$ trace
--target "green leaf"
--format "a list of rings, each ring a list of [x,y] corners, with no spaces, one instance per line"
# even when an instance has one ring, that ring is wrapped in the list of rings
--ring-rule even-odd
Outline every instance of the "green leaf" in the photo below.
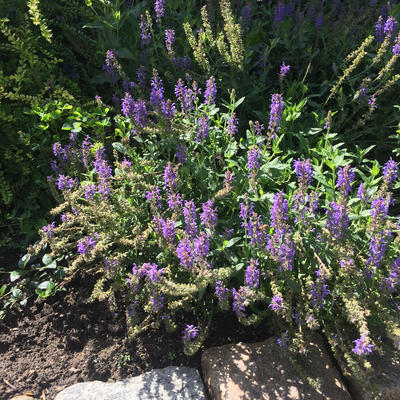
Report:
[[[30,254],[26,254],[19,260],[18,265],[20,269],[21,267],[21,269],[25,268],[29,261],[31,257],[31,255]]]
[[[235,238],[231,238],[224,247],[227,248],[231,247],[239,241],[241,240],[241,237],[233,237]]]
[[[245,97],[243,97],[241,98],[235,102],[234,107],[235,110],[245,99]]]
[[[16,270],[10,272],[10,281],[13,282],[20,278],[22,274],[22,271]]]
[[[45,254],[42,259],[43,264],[47,266],[48,264],[52,263],[53,259],[50,254]]]
[[[123,143],[117,142],[113,142],[115,143],[112,143],[113,148],[119,152],[123,154],[127,154],[128,153],[126,149],[122,144]]]
[[[68,122],[67,122],[63,124],[61,129],[64,130],[72,130],[73,128],[72,124]]]
[[[244,263],[239,263],[235,265],[236,272],[237,271],[239,271],[243,269],[244,267]]]
[[[0,288],[0,296],[2,296],[4,294],[7,287],[6,285],[2,285]]]

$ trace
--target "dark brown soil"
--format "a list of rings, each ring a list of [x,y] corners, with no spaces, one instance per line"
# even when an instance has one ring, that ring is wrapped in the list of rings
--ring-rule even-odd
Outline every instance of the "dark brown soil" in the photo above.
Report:
[[[51,400],[62,389],[78,382],[97,380],[116,380],[141,374],[155,368],[162,368],[169,365],[196,367],[200,372],[200,357],[203,349],[212,346],[241,341],[253,342],[265,339],[268,334],[265,328],[246,328],[238,324],[234,315],[215,318],[216,324],[213,328],[202,350],[192,357],[185,356],[182,350],[181,332],[167,334],[164,329],[146,332],[133,339],[128,339],[125,313],[111,313],[106,302],[86,303],[90,287],[79,287],[79,282],[74,281],[66,292],[61,292],[51,299],[35,301],[21,312],[10,315],[0,323],[0,399],[7,400],[18,394],[28,394],[41,399]]]

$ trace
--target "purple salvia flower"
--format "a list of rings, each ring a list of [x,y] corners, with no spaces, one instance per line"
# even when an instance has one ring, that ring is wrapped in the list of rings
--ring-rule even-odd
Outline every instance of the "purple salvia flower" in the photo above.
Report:
[[[376,98],[374,95],[370,97],[368,101],[369,107],[371,112],[379,107],[377,106],[376,102]]]
[[[93,183],[83,184],[84,195],[85,199],[89,201],[92,201],[96,191],[96,188],[94,184]]]
[[[95,171],[98,175],[100,179],[105,180],[110,179],[112,176],[112,170],[105,158],[105,150],[103,146],[100,146],[96,151],[95,155],[95,159],[93,162],[93,164]]]
[[[140,66],[137,71],[138,85],[142,88],[144,88],[146,84],[146,70],[144,66]]]
[[[342,239],[345,237],[345,233],[349,225],[349,218],[347,214],[346,207],[343,205],[335,202],[331,202],[329,209],[326,210],[327,218],[326,222],[326,226],[332,235],[336,239]]]
[[[282,233],[287,232],[288,228],[287,224],[288,220],[288,202],[284,197],[283,190],[274,195],[273,204],[270,211],[271,225],[277,232]]]
[[[276,312],[280,310],[282,306],[283,299],[282,296],[278,295],[274,295],[271,300],[271,302],[268,307],[274,311]]]
[[[224,185],[226,188],[230,188],[232,183],[235,178],[235,174],[229,170],[225,172],[224,177]]]
[[[309,205],[307,208],[307,209],[310,214],[315,216],[318,209],[318,204],[319,196],[317,192],[316,191],[312,191],[309,195],[308,200]]]
[[[318,284],[314,284],[314,282],[311,286],[311,302],[313,307],[317,306],[318,308],[322,308],[324,304],[325,300],[326,297],[331,294],[331,292],[328,288],[327,284],[323,283]]]
[[[272,95],[271,105],[270,112],[270,118],[268,128],[268,135],[270,140],[273,140],[280,127],[281,118],[284,105],[282,98],[282,94],[277,93]]]
[[[299,185],[300,186],[305,187],[309,186],[313,178],[313,168],[311,164],[311,160],[307,159],[306,161],[302,161],[298,159],[294,161],[294,167],[297,178]]]
[[[348,196],[351,190],[351,185],[354,179],[355,174],[354,173],[354,168],[350,168],[350,165],[347,165],[343,168],[339,168],[338,175],[336,186],[344,196]]]
[[[100,179],[100,183],[98,185],[97,189],[100,195],[100,199],[103,200],[104,200],[110,196],[110,188],[108,183],[106,179]]]
[[[200,219],[202,224],[206,227],[212,232],[214,232],[217,220],[217,208],[213,208],[213,202],[209,199],[208,201],[202,204],[202,212],[200,215]]]
[[[280,271],[292,271],[295,253],[295,248],[293,240],[290,238],[289,234],[285,234],[284,239],[279,249],[279,251],[278,255],[280,263]]]
[[[57,180],[57,185],[58,189],[62,191],[64,190],[71,191],[77,188],[78,184],[78,182],[77,178],[72,178],[68,176],[63,175],[59,175],[58,179]]]
[[[157,264],[155,264],[145,263],[140,270],[140,274],[142,277],[146,277],[146,278],[149,282],[158,283],[165,272],[165,268],[163,268],[159,269]]]
[[[165,101],[163,100],[161,104],[161,110],[164,117],[165,118],[168,120],[172,120],[174,118],[175,114],[176,107],[174,103],[169,99]]]
[[[131,117],[132,114],[134,109],[134,101],[131,95],[127,92],[126,92],[124,97],[122,101],[122,106],[121,110],[125,117]]]
[[[210,235],[206,234],[205,232],[201,232],[194,240],[194,252],[196,256],[196,261],[199,262],[206,259],[209,253],[209,245]]]
[[[184,239],[181,239],[176,249],[176,254],[180,261],[180,265],[187,269],[191,270],[193,268],[194,262],[193,264],[194,257],[192,243],[186,238],[182,238]]]
[[[54,234],[55,222],[53,221],[52,223],[42,227],[43,232],[45,233],[48,239],[50,239]]]
[[[91,141],[89,136],[87,135],[82,143],[81,150],[81,159],[82,165],[86,168],[87,168],[90,162],[92,145]]]
[[[175,212],[178,213],[180,212],[180,208],[182,207],[182,201],[181,197],[179,193],[168,193],[168,197],[167,202],[170,209]]]
[[[161,201],[160,194],[160,190],[157,186],[153,186],[150,191],[146,191],[145,196],[147,201],[151,202],[153,204],[159,208],[161,208]]]
[[[89,250],[93,250],[99,238],[99,236],[97,232],[96,231],[93,235],[84,237],[82,240],[78,241],[77,247],[80,254],[86,255]]]
[[[103,67],[111,78],[113,84],[114,86],[118,79],[118,62],[116,58],[116,54],[114,50],[107,50],[106,54],[105,63],[104,67]]]
[[[274,15],[274,25],[276,29],[279,29],[280,24],[283,22],[285,15],[285,5],[281,2],[280,2],[275,6]]]
[[[290,65],[286,65],[284,61],[283,61],[282,65],[280,67],[280,77],[281,79],[285,78],[288,73],[290,69]]]
[[[400,282],[400,255],[394,262],[393,266],[389,274],[389,277],[385,279],[385,284],[386,282],[387,287],[390,291],[394,291],[399,284]]]
[[[207,80],[206,84],[206,88],[204,93],[205,103],[205,104],[210,105],[215,104],[215,101],[217,90],[214,76],[212,76]]]
[[[164,172],[163,176],[165,188],[167,192],[172,192],[175,190],[176,186],[176,175],[171,162],[168,162],[164,170]]]
[[[172,47],[175,41],[175,31],[172,29],[167,29],[169,30],[165,30],[165,43],[168,53],[172,53],[174,52]]]
[[[162,17],[164,16],[165,8],[164,0],[155,0],[155,4],[154,6],[156,17],[156,22],[158,23],[160,22]]]
[[[385,36],[383,28],[384,28],[383,17],[381,16],[380,15],[375,25],[375,38],[378,43],[382,43],[384,39],[384,35]]]
[[[374,268],[374,269],[378,268],[382,260],[386,250],[386,235],[387,233],[384,229],[380,234],[374,235],[371,238],[369,246],[370,247],[369,252],[369,257],[367,261],[367,265]]]
[[[389,207],[390,203],[390,199],[389,198],[385,198],[381,197],[383,198],[376,198],[372,200],[371,207],[371,220],[372,218],[371,224],[374,226],[378,226],[382,224],[385,220],[388,214]]]
[[[153,295],[149,297],[149,300],[155,312],[157,313],[160,311],[164,304],[164,298],[161,294],[157,293],[153,293]]]
[[[246,285],[250,288],[258,288],[259,284],[259,270],[257,267],[259,264],[258,260],[250,259],[250,264],[247,268],[245,272],[245,281]]]
[[[161,104],[164,100],[164,90],[163,86],[162,81],[158,76],[155,70],[153,72],[153,76],[151,80],[151,88],[150,99],[150,103],[155,110],[159,110],[161,106]]]
[[[357,191],[357,195],[365,204],[369,199],[369,194],[370,190],[365,191],[364,185],[365,184],[361,183]]]
[[[174,92],[175,90],[175,95],[178,101],[180,102],[181,106],[182,112],[186,113],[194,110],[194,104],[193,104],[196,99],[197,92],[195,92],[191,89],[190,89],[186,86],[184,84],[181,78],[179,78],[175,87]]]
[[[140,127],[144,127],[146,125],[147,121],[147,111],[145,102],[141,99],[138,99],[138,100],[134,102],[134,106],[133,115],[135,121]]]
[[[245,303],[246,299],[242,292],[243,292],[240,288],[238,292],[234,287],[232,290],[233,301],[232,305],[232,309],[236,314],[238,318],[246,317],[245,316]]]
[[[247,167],[249,174],[248,173],[249,178],[255,178],[260,167],[259,159],[261,155],[260,149],[256,146],[254,145],[248,152],[248,156]]]
[[[223,282],[218,280],[215,284],[215,294],[219,301],[219,303],[222,309],[226,309],[229,308],[229,289],[223,286]]]
[[[355,347],[351,350],[356,354],[362,356],[372,353],[374,346],[367,338],[365,333],[362,333],[361,337],[352,342],[355,343]]]
[[[197,233],[196,212],[196,208],[194,203],[193,200],[189,200],[191,201],[185,201],[184,207],[183,210],[184,219],[186,224],[185,230],[187,234],[191,237],[194,237]]]
[[[390,38],[392,34],[394,34],[397,28],[397,22],[395,18],[393,17],[388,17],[385,23],[384,28],[384,34],[386,35]]]
[[[394,181],[396,181],[398,173],[398,169],[397,164],[391,157],[388,162],[384,165],[383,170],[383,178],[384,182],[388,185],[389,189],[391,187]]]
[[[203,115],[205,116],[200,117],[198,121],[198,132],[196,138],[196,142],[200,143],[208,137],[209,125],[209,119],[207,115]]]
[[[140,21],[139,25],[141,32],[141,45],[142,49],[145,45],[149,45],[151,40],[150,26],[143,15],[140,16]]]
[[[183,333],[183,340],[186,341],[190,341],[194,339],[198,336],[199,330],[198,332],[198,328],[193,325],[186,325],[186,326]]]
[[[257,135],[262,135],[264,131],[264,129],[265,129],[263,124],[259,124],[261,123],[259,121],[255,121],[254,125],[255,131]]]
[[[232,138],[238,131],[238,124],[239,122],[237,117],[236,119],[236,114],[234,111],[231,116],[228,120],[227,132],[229,137]]]
[[[172,243],[174,242],[175,236],[175,225],[174,221],[168,218],[166,219],[168,220],[162,220],[162,232],[164,237],[167,242]]]

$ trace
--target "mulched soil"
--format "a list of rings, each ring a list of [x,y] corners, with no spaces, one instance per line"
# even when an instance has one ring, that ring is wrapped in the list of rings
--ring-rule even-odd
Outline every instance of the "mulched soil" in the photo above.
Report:
[[[222,315],[215,319],[216,323],[202,349],[192,357],[186,356],[182,350],[181,332],[167,334],[164,329],[148,331],[133,339],[127,338],[127,326],[124,312],[111,313],[106,302],[87,303],[86,300],[91,292],[90,283],[75,280],[69,285],[66,292],[59,292],[53,298],[45,300],[37,299],[20,312],[14,312],[0,322],[0,399],[7,400],[18,394],[27,394],[41,399],[52,400],[61,389],[79,382],[98,380],[117,380],[138,375],[153,369],[165,367],[171,365],[195,367],[201,372],[200,361],[202,351],[209,347],[242,341],[253,342],[264,340],[268,335],[267,328],[246,328],[239,324],[233,315]]]

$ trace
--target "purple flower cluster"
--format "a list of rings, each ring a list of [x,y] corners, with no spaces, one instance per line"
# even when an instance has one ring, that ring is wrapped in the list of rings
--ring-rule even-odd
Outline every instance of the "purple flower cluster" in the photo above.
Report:
[[[283,300],[282,296],[278,295],[274,295],[271,300],[271,302],[268,307],[272,310],[276,312],[280,310],[282,306]]]
[[[209,119],[207,115],[203,115],[205,116],[200,117],[198,121],[198,130],[196,138],[196,142],[200,143],[208,137],[209,125]]]
[[[150,282],[155,283],[159,283],[160,279],[164,274],[165,272],[165,268],[161,268],[160,270],[157,264],[144,263],[141,268],[139,272],[140,276],[147,279]]]
[[[79,254],[84,255],[86,255],[89,250],[93,250],[99,238],[99,234],[96,232],[92,235],[87,236],[77,242],[77,247]]]
[[[155,5],[154,5],[156,17],[156,22],[160,22],[162,17],[164,16],[165,8],[164,0],[155,0]]]
[[[273,140],[280,127],[281,118],[284,105],[283,101],[282,97],[283,98],[282,94],[277,93],[272,95],[271,105],[270,112],[270,116],[268,128],[269,133],[268,135],[270,140]]]
[[[386,249],[386,235],[389,233],[384,230],[376,235],[372,236],[370,241],[369,256],[366,263],[369,268],[369,274],[371,278],[374,274],[374,270],[379,267],[385,253]],[[372,266],[372,270],[370,269]]]
[[[153,74],[153,76],[151,80],[151,82],[150,103],[154,110],[159,110],[163,101],[164,101],[164,90],[162,81],[159,77],[156,71],[154,69]]]
[[[53,221],[52,223],[42,227],[43,232],[45,233],[48,239],[50,239],[54,234],[55,222]]]
[[[317,306],[318,308],[322,308],[324,304],[325,300],[326,297],[331,294],[331,292],[328,288],[328,286],[325,282],[325,279],[321,279],[323,280],[317,282],[316,284],[312,283],[311,288],[311,303],[313,307]]]
[[[259,270],[257,267],[259,264],[258,260],[252,259],[251,258],[250,263],[245,272],[245,281],[246,285],[250,288],[258,288],[259,284]]]
[[[118,79],[118,62],[116,58],[116,55],[114,50],[107,50],[106,54],[105,63],[104,67],[103,67],[111,78],[111,79],[114,85]]]
[[[227,132],[229,137],[232,138],[238,131],[238,124],[239,122],[237,117],[236,119],[236,114],[234,111],[228,120]]]
[[[92,201],[96,192],[96,188],[95,184],[91,183],[89,183],[83,185],[84,195],[85,199],[89,201]]]
[[[309,159],[305,160],[307,161],[302,161],[299,159],[295,160],[294,161],[294,167],[298,182],[300,187],[305,187],[309,186],[313,178],[313,168],[311,164],[311,160]]]
[[[229,293],[230,293],[229,289],[224,286],[222,281],[216,281],[215,286],[215,294],[219,301],[219,303],[222,309],[227,309],[229,306]]]
[[[248,151],[248,155],[247,168],[249,172],[248,174],[249,178],[255,178],[260,167],[259,159],[261,155],[260,149],[257,146],[253,145],[251,149]]]
[[[183,208],[183,212],[184,218],[186,225],[185,230],[188,236],[193,237],[197,234],[197,231],[198,227],[196,221],[196,207],[192,199],[189,201],[185,201],[184,207]]]
[[[393,17],[388,17],[385,23],[384,28],[384,34],[388,37],[390,38],[395,32],[397,28],[397,22],[395,18]]]
[[[329,209],[326,210],[327,218],[326,222],[326,226],[334,238],[339,240],[344,238],[346,234],[346,231],[349,225],[349,218],[345,206],[341,204],[335,202],[331,202]]]
[[[186,341],[190,341],[196,338],[197,337],[199,332],[197,327],[193,325],[186,325],[186,326],[183,333],[183,340]]]
[[[110,196],[110,190],[108,182],[112,177],[112,170],[105,158],[105,149],[101,146],[96,150],[95,159],[93,163],[95,171],[98,175],[99,183],[97,188],[102,200]]]
[[[243,288],[242,287],[237,291],[234,287],[232,290],[233,303],[232,304],[232,309],[236,314],[239,319],[245,317],[245,307],[246,297],[245,297],[243,292]]]
[[[182,68],[185,70],[189,70],[190,68],[190,57],[186,55],[183,57],[175,57],[173,58],[173,62],[177,67]]]
[[[164,170],[163,176],[165,188],[168,193],[172,192],[175,190],[176,186],[176,174],[172,166],[172,162],[168,162]]]
[[[255,121],[254,126],[256,134],[261,136],[263,133],[265,128],[263,127],[265,126],[258,121]]]
[[[389,188],[391,187],[394,181],[396,181],[398,174],[398,167],[396,162],[391,158],[386,163],[383,168],[383,179]]]
[[[369,194],[370,190],[369,189],[366,191],[363,183],[361,183],[357,191],[357,195],[362,201],[362,202],[366,203],[369,199]]]
[[[172,47],[175,41],[175,31],[172,29],[167,29],[169,30],[165,30],[165,43],[167,51],[171,54],[174,52]]]
[[[205,103],[205,104],[212,105],[210,104],[215,104],[217,89],[214,76],[211,76],[206,82],[206,88],[204,93]]]
[[[385,35],[384,32],[384,28],[383,17],[381,16],[380,15],[375,25],[375,38],[378,43],[382,43],[384,39]]]
[[[153,293],[153,295],[151,296],[149,296],[149,300],[155,312],[157,313],[160,311],[164,304],[164,298],[161,294],[157,293]]]
[[[230,188],[232,183],[235,178],[235,174],[229,170],[225,172],[224,177],[224,187],[226,188]]]
[[[200,91],[194,81],[192,85],[192,89],[188,88],[183,82],[181,78],[179,78],[175,87],[175,95],[177,99],[180,103],[182,112],[186,113],[190,112],[194,110],[194,103],[196,99],[197,95]]]
[[[288,73],[290,69],[290,65],[286,65],[284,61],[283,61],[282,65],[280,67],[280,77],[281,79],[285,78]]]
[[[130,117],[132,116],[134,109],[134,101],[131,95],[127,92],[126,92],[124,97],[122,101],[122,105],[121,109],[124,116],[129,118]]]
[[[276,231],[282,234],[288,231],[288,203],[284,196],[283,190],[274,195],[273,204],[270,211],[271,226],[275,228]]]
[[[57,179],[57,186],[59,190],[64,191],[64,190],[69,191],[75,190],[78,186],[78,182],[79,183],[77,178],[72,178],[68,176],[64,175],[59,175]]]
[[[367,338],[365,333],[362,333],[361,337],[352,342],[355,343],[355,347],[352,350],[354,353],[361,356],[366,355],[372,353],[374,346]]]
[[[176,249],[176,254],[180,261],[180,265],[184,267],[185,269],[190,270],[193,268],[194,264],[193,259],[194,261],[194,256],[193,247],[191,242],[188,238],[184,238],[182,239],[181,239]]]
[[[337,189],[338,187],[342,195],[347,197],[351,190],[351,185],[354,180],[355,175],[354,172],[354,168],[350,168],[350,165],[347,165],[343,168],[340,167],[338,173],[338,177],[336,185]]]
[[[382,224],[383,224],[388,214],[389,207],[390,203],[390,199],[388,198],[380,197],[382,198],[374,198],[372,201],[370,214],[371,212],[371,224],[376,227],[378,227]]]
[[[385,280],[387,287],[390,291],[394,291],[399,284],[400,282],[400,255],[394,262],[393,266],[389,274],[389,277],[385,279]]]
[[[151,36],[149,23],[148,23],[143,15],[140,16],[140,21],[139,25],[141,32],[141,45],[142,49],[145,45],[149,45],[151,40]]]
[[[157,186],[153,186],[150,191],[146,191],[145,194],[146,200],[153,204],[155,206],[159,208],[161,208],[161,201],[160,194],[160,190]]]
[[[138,82],[139,87],[144,88],[146,85],[146,70],[144,66],[140,66],[137,70],[137,74]]]
[[[194,252],[196,256],[195,258],[197,262],[205,261],[209,254],[209,247],[210,235],[205,233],[206,232],[200,232],[200,234],[195,238],[193,243],[194,251]]]
[[[370,110],[371,111],[372,111],[378,108],[377,104],[376,103],[376,98],[374,95],[372,96],[368,99],[368,103]]]
[[[157,234],[163,233],[162,234],[165,240],[169,243],[173,243],[175,238],[176,233],[175,232],[175,225],[174,221],[169,218],[165,219],[158,217],[154,215],[153,218],[156,224],[155,230]]]
[[[200,215],[200,219],[202,224],[206,227],[212,232],[214,233],[217,220],[217,208],[213,208],[213,204],[212,200],[209,199],[208,201],[202,204],[202,212]]]
[[[295,248],[293,240],[290,237],[289,233],[286,233],[282,242],[279,248],[278,257],[279,257],[280,265],[280,271],[292,271],[295,253]]]

